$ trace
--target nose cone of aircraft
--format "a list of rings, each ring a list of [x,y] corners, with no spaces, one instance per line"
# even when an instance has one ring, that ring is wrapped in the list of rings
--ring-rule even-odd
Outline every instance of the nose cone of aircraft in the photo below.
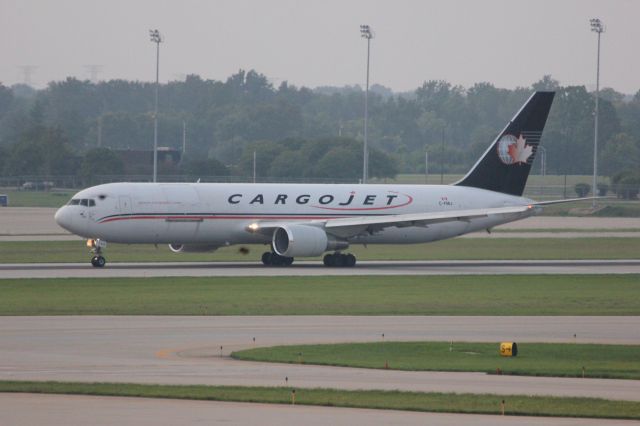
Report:
[[[71,213],[67,207],[68,206],[64,206],[59,208],[55,214],[54,218],[57,224],[61,227],[67,230],[72,232],[72,218]]]

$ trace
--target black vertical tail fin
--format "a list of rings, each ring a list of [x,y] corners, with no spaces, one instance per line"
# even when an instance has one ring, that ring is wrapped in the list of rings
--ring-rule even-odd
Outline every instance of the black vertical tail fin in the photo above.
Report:
[[[523,193],[540,140],[555,93],[539,91],[533,94],[466,175],[453,185],[474,187],[519,196]]]

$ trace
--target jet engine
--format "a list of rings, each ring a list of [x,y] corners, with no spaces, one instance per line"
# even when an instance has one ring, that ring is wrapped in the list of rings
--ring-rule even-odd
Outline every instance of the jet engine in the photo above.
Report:
[[[200,244],[175,244],[169,244],[170,250],[175,253],[195,253],[210,252],[214,251],[219,247],[214,245]]]
[[[285,225],[276,229],[273,235],[272,244],[274,250],[278,255],[286,257],[305,257],[318,256],[329,250],[340,250],[348,248],[349,245],[347,241],[339,240],[327,235],[325,231],[318,227],[306,225]]]

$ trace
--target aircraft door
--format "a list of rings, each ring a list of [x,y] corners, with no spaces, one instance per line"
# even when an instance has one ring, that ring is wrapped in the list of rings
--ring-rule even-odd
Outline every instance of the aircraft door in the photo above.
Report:
[[[96,214],[95,208],[96,204],[94,199],[89,199],[88,202],[88,207],[89,207],[86,211],[87,216],[91,222],[92,224],[95,220]]]
[[[131,213],[131,198],[128,196],[120,196],[119,199],[119,206],[120,212],[124,214]]]

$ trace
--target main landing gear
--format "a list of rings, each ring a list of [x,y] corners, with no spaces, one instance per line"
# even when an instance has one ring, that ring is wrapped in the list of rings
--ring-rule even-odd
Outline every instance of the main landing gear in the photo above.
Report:
[[[356,257],[352,254],[345,254],[337,252],[336,253],[330,254],[325,255],[323,259],[324,265],[328,267],[351,267],[355,266],[356,262]]]
[[[102,251],[106,246],[107,242],[99,239],[94,240],[90,238],[87,242],[87,247],[89,247],[91,252],[93,255],[91,262],[92,266],[101,268],[105,266],[106,260],[102,255]]]
[[[291,257],[287,257],[279,255],[274,252],[264,252],[261,259],[263,264],[267,266],[288,266],[292,264],[295,258]]]
[[[356,263],[356,257],[352,254],[345,254],[337,252],[335,253],[324,255],[323,262],[326,267],[353,267]],[[266,266],[288,266],[292,264],[295,258],[282,256],[274,252],[266,252],[261,256],[262,263]]]

